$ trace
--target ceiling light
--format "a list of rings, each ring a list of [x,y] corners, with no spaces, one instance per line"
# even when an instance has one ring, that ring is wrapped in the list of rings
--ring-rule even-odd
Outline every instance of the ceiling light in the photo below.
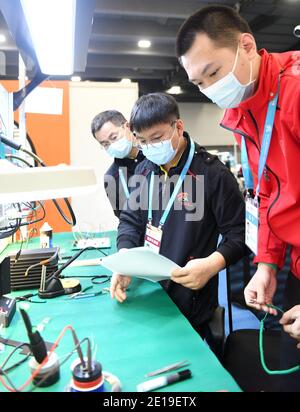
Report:
[[[124,79],[121,79],[120,83],[126,85],[131,84],[131,79],[127,78],[122,78]]]
[[[182,92],[182,90],[180,86],[172,86],[171,88],[167,90],[167,93],[172,94],[181,94]]]
[[[141,40],[138,42],[138,46],[141,48],[149,48],[151,45],[151,41],[147,40]]]
[[[4,34],[0,34],[0,43],[2,43],[6,42],[6,36]]]
[[[76,0],[38,0],[21,0],[21,3],[30,33],[40,68],[43,74],[52,75],[71,75],[74,71],[74,55],[75,33],[76,7]]]
[[[79,76],[72,76],[71,79],[72,82],[80,82],[81,81],[81,77]]]

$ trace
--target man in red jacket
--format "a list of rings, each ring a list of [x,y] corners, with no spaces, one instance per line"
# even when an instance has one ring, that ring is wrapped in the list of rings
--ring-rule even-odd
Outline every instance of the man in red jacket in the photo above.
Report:
[[[276,310],[270,307],[277,286],[276,273],[284,264],[287,245],[291,245],[291,268],[284,296],[284,310],[288,310],[300,303],[300,185],[298,175],[300,156],[300,52],[290,52],[278,54],[269,54],[265,49],[258,51],[254,37],[248,24],[235,10],[229,7],[216,5],[202,8],[184,22],[177,36],[177,55],[191,82],[198,86],[201,92],[226,111],[220,126],[233,132],[241,148],[243,169],[247,189],[253,196],[248,195],[247,208],[247,221],[251,232],[245,242],[256,253],[255,262],[259,264],[257,270],[245,290],[245,300],[248,305],[276,315]],[[300,362],[300,352],[297,348],[296,343],[287,333],[283,333],[282,368],[288,368]],[[300,372],[286,377],[286,386],[282,386],[283,390],[300,390]],[[281,323],[285,324],[287,318],[283,318]]]

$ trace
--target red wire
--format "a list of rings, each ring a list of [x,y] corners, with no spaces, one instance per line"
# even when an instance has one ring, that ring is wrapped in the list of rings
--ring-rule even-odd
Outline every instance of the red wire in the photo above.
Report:
[[[0,377],[0,381],[6,389],[10,391],[11,392],[21,391],[25,389],[33,380],[38,374],[45,364],[48,362],[49,358],[55,350],[59,343],[61,339],[62,339],[68,329],[69,330],[74,331],[73,327],[70,325],[65,326],[51,348],[48,355],[38,367],[30,376],[25,383],[15,390],[15,389],[8,386],[1,376]]]

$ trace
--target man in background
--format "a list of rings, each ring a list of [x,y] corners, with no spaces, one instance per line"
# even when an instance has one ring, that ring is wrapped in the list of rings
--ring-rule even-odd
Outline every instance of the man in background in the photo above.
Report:
[[[134,175],[136,166],[145,158],[135,145],[135,139],[129,128],[127,121],[121,112],[114,110],[108,110],[100,113],[93,119],[91,126],[91,130],[94,137],[99,143],[102,149],[106,151],[109,156],[113,158],[113,163],[105,174],[104,179],[104,186],[115,215],[119,218],[122,209],[129,195],[128,181],[132,175]]]

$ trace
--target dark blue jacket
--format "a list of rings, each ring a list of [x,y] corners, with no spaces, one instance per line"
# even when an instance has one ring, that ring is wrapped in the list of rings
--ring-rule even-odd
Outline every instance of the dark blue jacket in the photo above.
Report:
[[[115,215],[119,218],[122,208],[126,201],[126,197],[124,189],[120,181],[119,169],[122,168],[125,178],[127,185],[130,178],[135,174],[135,170],[138,165],[145,159],[141,151],[140,151],[135,159],[126,158],[122,159],[115,158],[112,164],[105,174],[104,179],[104,185],[106,193],[113,209]],[[114,178],[115,184],[110,181]]]

